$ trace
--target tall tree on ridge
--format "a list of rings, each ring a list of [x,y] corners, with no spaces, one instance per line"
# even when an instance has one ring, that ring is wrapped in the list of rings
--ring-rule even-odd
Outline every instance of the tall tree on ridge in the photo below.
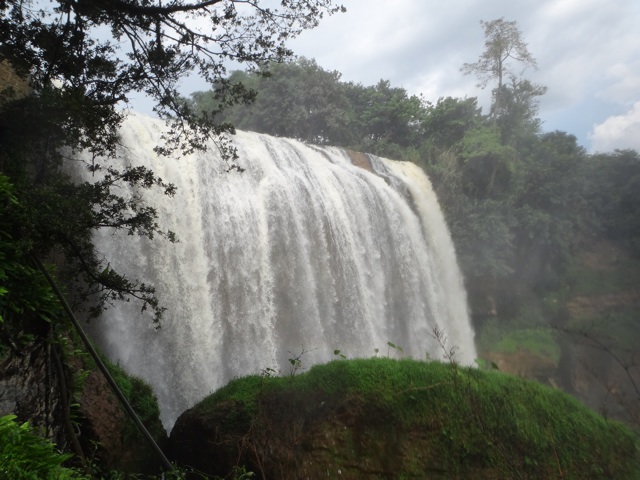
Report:
[[[480,21],[485,33],[485,49],[476,63],[464,63],[460,70],[466,74],[474,74],[478,76],[479,82],[477,86],[484,89],[490,81],[496,80],[497,84],[493,91],[493,103],[491,108],[490,117],[496,119],[502,106],[503,89],[506,85],[506,77],[514,81],[529,67],[537,68],[537,62],[528,50],[527,45],[522,39],[521,33],[515,21],[506,21],[502,18],[487,22]],[[518,74],[516,65],[523,66]]]

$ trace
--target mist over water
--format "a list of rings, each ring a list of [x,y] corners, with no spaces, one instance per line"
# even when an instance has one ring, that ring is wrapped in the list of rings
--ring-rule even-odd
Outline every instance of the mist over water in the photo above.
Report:
[[[440,359],[444,351],[432,335],[436,325],[445,331],[448,347],[457,347],[457,360],[470,365],[476,357],[464,288],[451,240],[429,180],[417,166],[363,155],[357,167],[343,149],[311,147],[296,141],[240,131],[234,138],[243,172],[228,169],[215,148],[176,160],[160,158],[153,153],[165,124],[142,115],[131,115],[122,128],[122,162],[151,167],[162,179],[179,187],[175,199],[153,191],[147,201],[157,208],[163,226],[176,232],[180,241],[176,245],[162,239],[149,240],[104,231],[96,235],[96,244],[114,269],[156,286],[159,298],[168,309],[158,331],[148,317],[140,314],[140,305],[132,301],[112,308],[93,326],[93,336],[111,359],[120,363],[128,372],[143,378],[153,386],[160,402],[162,422],[170,430],[179,414],[238,375],[257,374],[267,367],[289,373],[289,359],[300,354],[303,367],[334,359],[336,348],[348,357],[371,357],[377,347],[386,356],[388,341],[403,348],[405,356]]]

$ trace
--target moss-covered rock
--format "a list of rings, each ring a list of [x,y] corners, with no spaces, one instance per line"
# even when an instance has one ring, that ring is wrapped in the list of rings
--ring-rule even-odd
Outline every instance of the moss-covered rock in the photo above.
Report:
[[[157,473],[163,468],[161,462],[143,434],[138,429],[133,420],[128,416],[103,375],[92,362],[87,362],[86,377],[82,383],[78,405],[82,434],[80,438],[84,451],[91,455],[94,461],[105,471],[116,470],[126,473]],[[157,400],[150,386],[141,379],[126,374],[119,366],[106,362],[112,376],[142,422],[161,448],[165,446],[167,439],[167,434],[160,420]]]
[[[314,367],[305,374],[294,377],[247,377],[234,381],[182,415],[171,432],[170,451],[175,461],[217,475],[226,475],[234,465],[243,464],[268,478],[279,479],[316,478],[400,478],[467,479],[512,478],[539,479],[636,479],[640,473],[636,436],[623,425],[608,421],[560,391],[505,374],[462,368],[447,364],[377,358],[340,361]]]

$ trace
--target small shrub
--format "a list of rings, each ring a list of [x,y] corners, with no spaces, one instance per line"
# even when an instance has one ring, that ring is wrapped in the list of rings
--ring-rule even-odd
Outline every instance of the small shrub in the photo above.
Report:
[[[71,455],[59,453],[55,448],[54,444],[47,440],[34,434],[28,423],[18,424],[14,415],[8,415],[0,418],[0,475],[4,478],[14,480],[38,480],[42,479],[71,480],[75,479],[80,480],[87,478],[75,469],[64,467],[63,463],[70,459]]]

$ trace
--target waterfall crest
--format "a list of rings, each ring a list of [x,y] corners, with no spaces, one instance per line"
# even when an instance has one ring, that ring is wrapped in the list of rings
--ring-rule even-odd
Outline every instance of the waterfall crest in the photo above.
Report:
[[[161,302],[169,308],[158,331],[135,303],[118,304],[93,325],[93,336],[113,361],[117,361],[129,372],[150,382],[159,398],[162,423],[170,429],[180,413],[236,376],[259,373],[266,368],[289,372],[289,359],[305,351],[301,359],[303,367],[333,359],[335,348],[348,357],[365,357],[387,353],[387,341],[403,348],[405,356],[441,358],[443,350],[432,334],[436,324],[446,333],[448,347],[457,346],[457,360],[471,365],[476,355],[463,284],[451,240],[429,180],[417,166],[331,148],[312,147],[296,141],[240,131],[234,138],[243,172],[227,171],[215,148],[175,160],[159,159],[153,152],[165,127],[161,121],[132,113],[123,126],[121,157],[126,164],[150,166],[161,178],[179,187],[175,199],[152,193],[148,202],[157,208],[162,223],[178,234],[179,244],[105,232],[96,234],[96,246],[118,271],[156,286]]]

